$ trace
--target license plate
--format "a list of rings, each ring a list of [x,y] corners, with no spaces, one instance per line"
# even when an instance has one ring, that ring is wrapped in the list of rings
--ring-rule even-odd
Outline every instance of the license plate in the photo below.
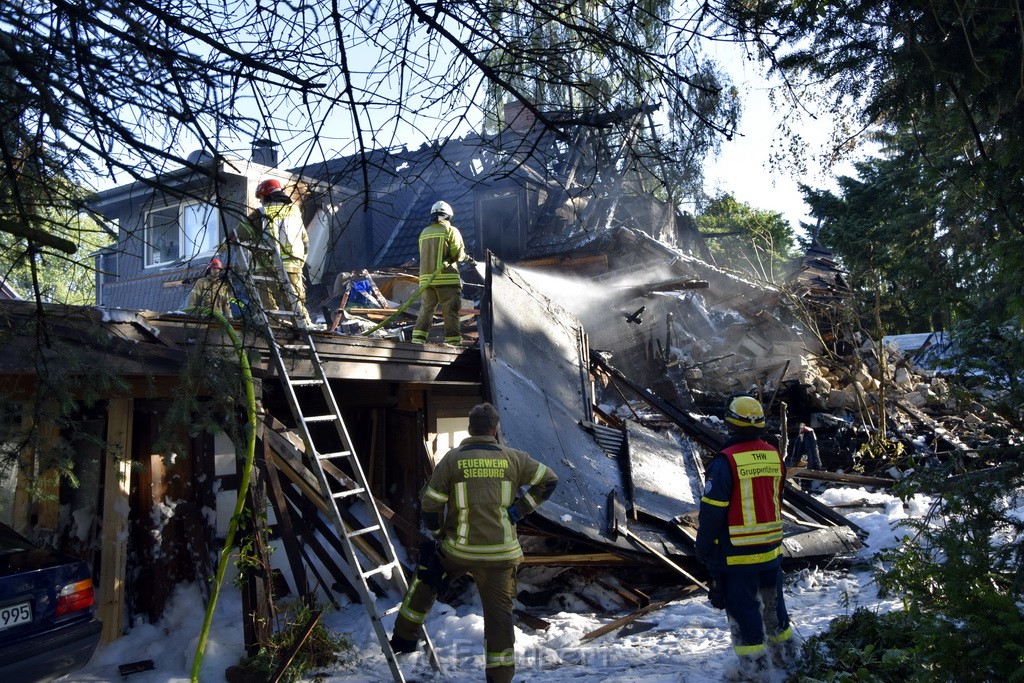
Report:
[[[9,628],[19,625],[32,622],[31,602],[24,602],[16,604],[0,607],[0,631]]]

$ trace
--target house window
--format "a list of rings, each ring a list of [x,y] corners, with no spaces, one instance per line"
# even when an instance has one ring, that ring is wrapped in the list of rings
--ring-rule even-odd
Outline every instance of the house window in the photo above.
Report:
[[[151,211],[147,219],[145,265],[150,266],[169,262],[179,258],[180,245],[178,219],[178,206]]]
[[[104,304],[103,293],[104,285],[117,280],[118,274],[117,270],[118,266],[118,252],[111,250],[98,252],[96,264],[96,303],[100,305]]]
[[[219,213],[214,205],[204,203],[194,202],[151,211],[148,216],[145,255],[145,265],[152,266],[190,258],[214,252],[219,244]]]
[[[218,211],[214,205],[203,203],[193,203],[182,206],[182,227],[184,252],[180,255],[189,258],[202,254],[211,253],[216,250],[219,242]]]
[[[515,188],[509,190],[490,192],[479,199],[479,219],[482,245],[481,254],[490,249],[500,258],[507,261],[513,261],[521,258],[524,241],[523,219],[521,208],[521,192]]]

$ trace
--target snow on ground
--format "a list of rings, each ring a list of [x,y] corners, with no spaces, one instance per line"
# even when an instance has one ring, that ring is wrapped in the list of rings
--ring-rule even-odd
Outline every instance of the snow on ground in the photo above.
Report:
[[[517,626],[517,681],[540,683],[581,680],[647,683],[704,683],[721,681],[727,664],[733,659],[724,613],[711,608],[702,594],[644,615],[633,626],[581,644],[579,637],[619,617],[572,611],[543,616],[552,626],[543,632]],[[176,683],[190,680],[193,659],[204,616],[204,606],[198,587],[179,587],[160,623],[136,625],[128,634],[99,649],[87,668],[64,679],[68,681],[123,683]],[[805,638],[825,630],[832,619],[862,606],[886,611],[899,606],[899,599],[878,599],[869,571],[839,571],[814,568],[787,575],[786,600],[796,631]],[[426,623],[449,682],[484,680],[482,651],[483,625],[478,599],[459,606],[436,604]],[[931,501],[920,495],[905,505],[892,495],[852,488],[833,488],[816,496],[830,506],[860,503],[863,507],[843,508],[849,520],[871,534],[860,556],[867,561],[880,549],[894,545],[905,532],[893,526],[902,519],[927,515]],[[363,606],[354,603],[324,616],[323,624],[336,632],[350,635],[358,653],[358,661],[322,673],[319,682],[378,683],[392,679]],[[221,592],[204,657],[200,681],[223,681],[225,669],[238,663],[242,653],[241,599],[236,588],[226,584]],[[406,678],[432,680],[424,653],[401,657]],[[117,665],[147,659],[153,660],[156,669],[121,678]],[[385,619],[389,634],[394,618],[393,614]],[[785,677],[780,671],[774,675],[779,682]]]

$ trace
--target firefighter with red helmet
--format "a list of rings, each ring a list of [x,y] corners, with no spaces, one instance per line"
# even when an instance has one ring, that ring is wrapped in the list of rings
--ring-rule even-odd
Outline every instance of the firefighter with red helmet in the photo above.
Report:
[[[213,258],[209,263],[204,276],[196,281],[190,293],[187,306],[185,310],[191,313],[199,315],[208,315],[212,311],[219,312],[227,318],[231,317],[230,303],[233,297],[233,293],[229,282],[224,276],[223,264],[219,258]]]
[[[308,235],[302,220],[300,208],[284,190],[282,183],[275,178],[262,180],[256,187],[255,194],[261,205],[239,224],[238,238],[243,241],[252,241],[264,244],[276,244],[280,252],[286,273],[296,295],[299,309],[308,327],[312,324],[305,307],[305,285],[303,277],[303,269],[308,249]],[[285,309],[288,300],[283,284],[277,280],[278,272],[272,258],[262,251],[254,251],[252,255],[252,273],[272,277],[268,280],[259,279],[256,284],[265,312]]]
[[[730,398],[725,408],[725,420],[732,434],[708,466],[704,493],[700,504],[696,551],[698,557],[707,567],[711,576],[709,595],[712,605],[726,612],[738,665],[726,673],[731,680],[771,681],[772,663],[785,669],[796,659],[798,644],[793,633],[784,599],[780,559],[783,534],[782,517],[782,494],[786,469],[779,451],[763,439],[766,422],[761,403],[751,396],[739,395]]]

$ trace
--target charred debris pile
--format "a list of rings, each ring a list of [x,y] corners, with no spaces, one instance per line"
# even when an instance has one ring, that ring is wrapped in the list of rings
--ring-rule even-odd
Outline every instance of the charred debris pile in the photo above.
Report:
[[[773,286],[725,272],[638,231],[622,228],[607,231],[561,256],[512,266],[490,257],[484,286],[467,288],[465,310],[480,309],[480,345],[491,398],[501,413],[505,441],[539,456],[556,469],[562,482],[554,498],[529,519],[523,605],[647,610],[651,604],[698,589],[703,575],[691,552],[705,464],[726,436],[720,413],[728,396],[739,391],[756,394],[767,408],[771,432],[795,465],[787,489],[785,558],[790,567],[839,561],[860,549],[867,536],[843,516],[807,494],[808,489],[839,485],[886,487],[920,469],[951,461],[962,471],[998,465],[998,449],[1021,444],[1021,432],[957,388],[954,379],[919,365],[917,354],[870,338],[855,324],[843,273],[825,251],[811,252],[790,282]],[[809,427],[815,433],[820,463],[797,452]],[[390,321],[378,334],[400,339],[409,318]],[[399,309],[404,302],[387,297],[381,309]],[[349,311],[343,316],[351,323],[364,311]],[[613,513],[618,504],[626,511],[621,521]]]
[[[898,479],[923,466],[953,459],[967,469],[996,465],[989,453],[1021,444],[1023,437],[1007,420],[958,387],[958,382],[923,361],[933,341],[928,336],[920,348],[901,348],[895,342],[873,339],[857,325],[844,273],[826,249],[812,247],[788,283],[771,285],[727,273],[633,229],[609,230],[563,256],[517,265],[536,290],[577,318],[596,356],[656,397],[716,428],[715,422],[727,397],[736,392],[751,392],[763,401],[781,445],[791,452],[801,431],[811,427],[817,436],[822,471]],[[358,333],[373,328],[400,309],[416,289],[416,276],[410,272],[341,273],[329,304],[340,329]],[[610,384],[607,371],[596,368],[596,411],[610,424],[621,427],[621,416],[663,426],[659,411],[645,418],[646,402]],[[373,334],[405,340],[419,303],[415,301]],[[464,294],[463,311],[467,320],[479,309],[484,282],[470,274]],[[470,323],[468,337],[476,337],[475,325]]]

